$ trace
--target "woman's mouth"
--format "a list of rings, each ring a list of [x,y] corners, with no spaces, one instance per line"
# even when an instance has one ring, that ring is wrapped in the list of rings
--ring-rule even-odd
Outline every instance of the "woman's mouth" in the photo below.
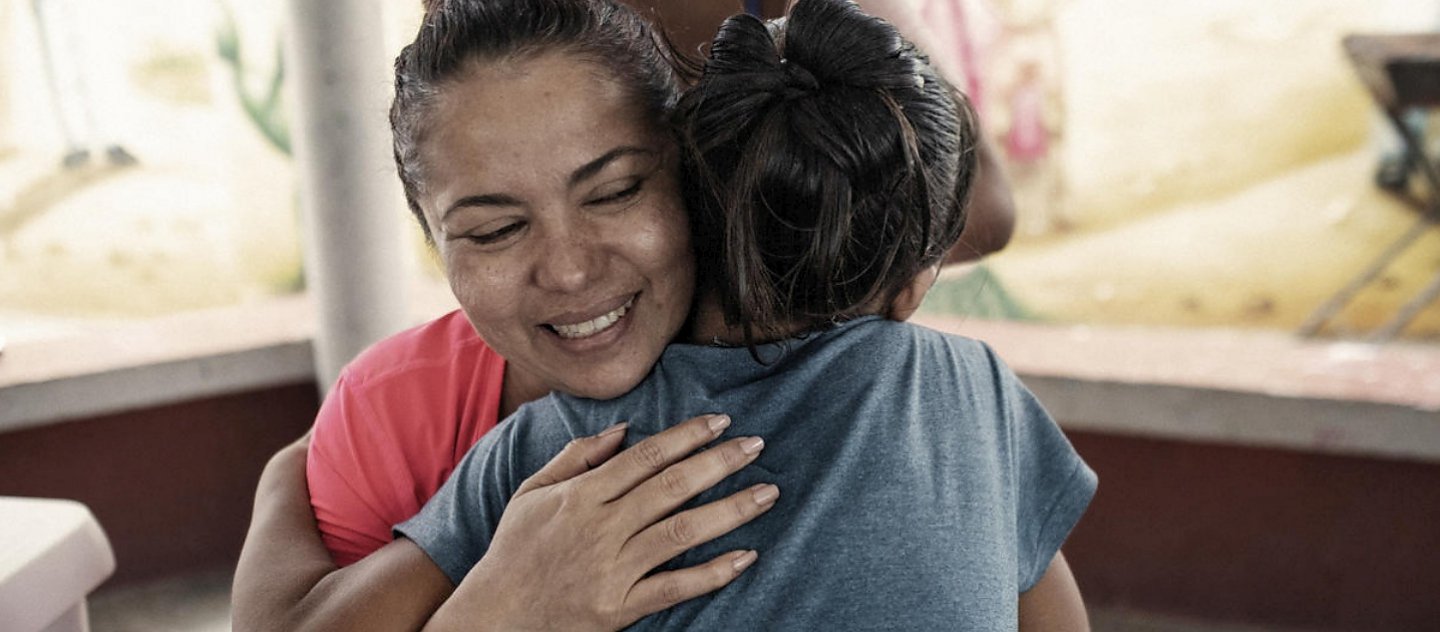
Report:
[[[588,338],[606,331],[620,321],[634,304],[634,295],[629,300],[614,310],[590,320],[572,324],[551,324],[550,328],[562,338],[570,340]]]

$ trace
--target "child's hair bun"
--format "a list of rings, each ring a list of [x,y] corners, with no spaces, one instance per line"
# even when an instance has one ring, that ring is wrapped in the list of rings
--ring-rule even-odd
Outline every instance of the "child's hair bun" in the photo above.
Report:
[[[894,296],[923,268],[938,261],[958,237],[964,221],[963,206],[975,166],[976,128],[967,103],[889,23],[865,14],[847,0],[799,0],[783,23],[766,24],[747,14],[728,18],[717,34],[700,80],[681,100],[676,121],[685,150],[686,191],[703,287],[719,290],[726,319],[767,340],[795,326],[815,326],[854,315]]]

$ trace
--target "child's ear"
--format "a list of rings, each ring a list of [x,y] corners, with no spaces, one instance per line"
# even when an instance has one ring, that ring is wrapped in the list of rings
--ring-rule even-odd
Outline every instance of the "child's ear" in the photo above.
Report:
[[[901,292],[895,297],[886,313],[886,317],[895,321],[906,321],[918,310],[926,294],[936,281],[940,272],[941,264],[937,264],[921,270]]]

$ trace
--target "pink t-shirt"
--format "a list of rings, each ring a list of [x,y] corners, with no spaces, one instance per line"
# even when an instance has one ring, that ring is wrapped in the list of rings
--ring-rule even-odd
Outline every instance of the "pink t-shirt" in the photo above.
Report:
[[[458,310],[429,323],[394,335],[367,350],[345,368],[319,411],[309,445],[307,477],[312,506],[325,544],[339,566],[350,565],[393,540],[391,526],[413,517],[442,484],[470,447],[497,424],[505,361],[485,344]]]

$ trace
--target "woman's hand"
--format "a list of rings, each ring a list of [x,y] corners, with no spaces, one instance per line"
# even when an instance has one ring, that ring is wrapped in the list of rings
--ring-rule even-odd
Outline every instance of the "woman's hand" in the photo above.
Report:
[[[420,628],[434,612],[433,626],[456,621],[468,629],[617,629],[643,616],[724,586],[755,560],[754,552],[732,552],[700,566],[645,577],[651,569],[689,548],[731,530],[772,507],[776,493],[774,486],[763,486],[666,518],[679,505],[753,461],[759,446],[739,438],[698,454],[689,454],[720,435],[709,428],[710,417],[701,417],[667,430],[616,456],[624,431],[577,440],[522,486],[503,516],[488,554],[448,600],[449,582],[417,546],[405,539],[395,542],[350,567],[336,569],[320,541],[304,482],[306,443],[304,439],[278,453],[267,466],[257,493],[255,512],[235,580],[233,623],[236,630],[391,630]]]
[[[720,436],[729,423],[727,416],[711,415],[694,418],[638,443],[612,459],[624,436],[623,424],[596,436],[575,440],[543,469],[524,482],[507,506],[488,552],[431,621],[431,628],[476,627],[513,630],[614,630],[645,616],[725,586],[757,559],[755,551],[732,551],[695,567],[649,575],[654,568],[695,546],[730,531],[772,508],[779,493],[774,485],[758,485],[700,507],[669,515],[685,502],[752,462],[764,446],[756,437],[736,438],[694,455],[694,451]]]

